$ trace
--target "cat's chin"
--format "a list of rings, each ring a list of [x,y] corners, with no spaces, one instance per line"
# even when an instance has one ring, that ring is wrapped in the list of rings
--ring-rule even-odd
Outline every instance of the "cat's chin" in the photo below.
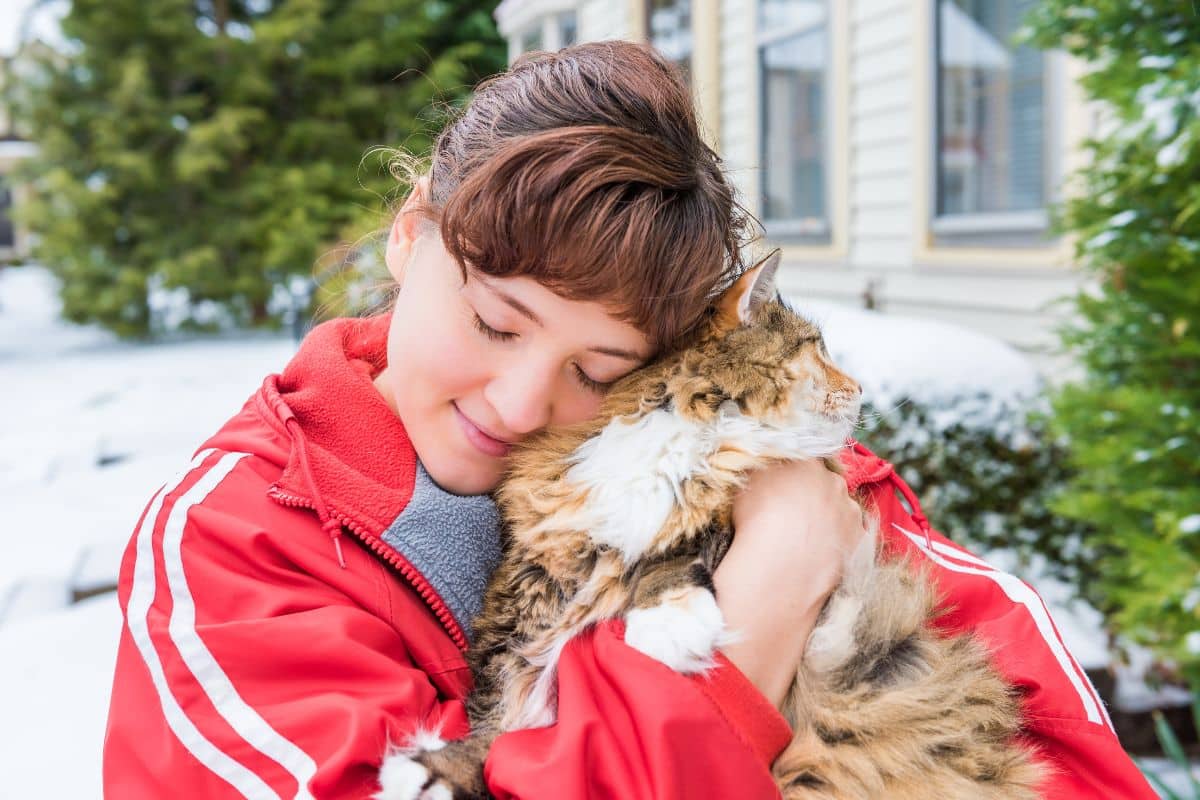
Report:
[[[823,431],[830,441],[832,451],[836,452],[846,446],[846,441],[850,439],[857,426],[858,419],[857,415],[819,413],[815,415],[822,423]]]

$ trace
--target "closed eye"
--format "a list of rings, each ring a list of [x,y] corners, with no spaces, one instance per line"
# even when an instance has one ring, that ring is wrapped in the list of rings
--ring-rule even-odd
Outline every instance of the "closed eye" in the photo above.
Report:
[[[473,316],[475,328],[482,334],[493,340],[500,341],[508,341],[517,337],[517,333],[499,331],[489,325],[475,312]]]
[[[575,370],[580,383],[587,389],[598,394],[603,394],[614,385],[615,381],[609,382],[596,381],[588,376],[581,367],[575,364]]]

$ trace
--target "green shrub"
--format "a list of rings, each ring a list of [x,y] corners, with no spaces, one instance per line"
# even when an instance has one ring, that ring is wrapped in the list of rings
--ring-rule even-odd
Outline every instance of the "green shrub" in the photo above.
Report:
[[[1043,0],[1030,19],[1028,38],[1045,48],[1063,48],[1089,64],[1081,85],[1108,117],[1098,136],[1086,143],[1089,158],[1059,214],[1059,230],[1075,234],[1076,260],[1086,273],[1084,288],[1075,299],[1075,320],[1063,332],[1063,342],[1084,369],[1083,379],[1059,392],[1053,400],[1055,428],[1068,442],[1073,472],[1054,509],[1094,529],[1088,540],[1095,549],[1097,579],[1087,586],[1088,595],[1121,634],[1150,647],[1163,661],[1194,681],[1200,678],[1200,409],[1200,21],[1194,3],[1162,0],[1121,3],[1097,0]]]
[[[1048,421],[1030,402],[1012,399],[1000,400],[982,390],[973,395],[960,394],[919,400],[903,398],[883,409],[866,404],[860,440],[878,454],[894,463],[901,477],[912,486],[932,524],[949,537],[979,552],[1010,550],[1019,564],[1028,564],[1036,559],[1045,571],[1076,586],[1087,583],[1095,554],[1088,546],[1088,526],[1052,513],[1046,505],[1069,477],[1062,443],[1051,434]]]

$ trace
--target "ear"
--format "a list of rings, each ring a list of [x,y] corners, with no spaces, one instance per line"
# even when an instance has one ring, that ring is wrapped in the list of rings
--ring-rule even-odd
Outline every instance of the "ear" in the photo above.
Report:
[[[388,234],[385,252],[385,262],[390,273],[398,284],[402,282],[414,242],[419,237],[421,219],[413,211],[417,203],[423,201],[428,197],[429,187],[429,176],[422,176],[414,185],[400,210],[394,218]]]
[[[762,306],[776,295],[775,280],[780,259],[781,250],[777,249],[757,265],[744,272],[733,285],[723,293],[716,303],[718,324],[723,331],[752,323]]]

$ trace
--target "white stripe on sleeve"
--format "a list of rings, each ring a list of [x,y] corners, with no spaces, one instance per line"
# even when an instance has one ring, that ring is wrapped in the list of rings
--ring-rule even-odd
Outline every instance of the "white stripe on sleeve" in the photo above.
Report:
[[[927,546],[924,538],[905,529],[896,523],[891,524],[902,533],[932,561],[953,572],[984,577],[996,583],[1012,601],[1025,607],[1051,653],[1079,696],[1089,721],[1112,729],[1112,724],[1106,711],[1098,700],[1089,679],[1076,664],[1057,634],[1047,608],[1035,591],[1015,576],[998,570],[972,554],[935,542],[933,548]],[[951,557],[983,566],[973,566],[949,560]]]
[[[172,507],[166,523],[162,543],[167,581],[173,604],[169,626],[169,633],[187,667],[221,716],[244,739],[257,750],[278,763],[296,780],[299,788],[294,800],[313,800],[307,786],[317,769],[314,760],[276,730],[241,697],[196,630],[196,608],[184,570],[182,555],[182,540],[189,510],[219,485],[240,460],[249,454],[228,452]]]
[[[127,607],[127,619],[132,638],[148,669],[167,724],[186,749],[201,763],[249,800],[280,800],[279,796],[257,775],[219,749],[201,733],[186,715],[169,689],[161,661],[152,643],[149,631],[148,616],[156,592],[155,559],[152,544],[153,531],[167,494],[176,489],[186,478],[213,450],[199,452],[187,470],[160,490],[145,515],[136,535],[136,557],[131,591]]]

